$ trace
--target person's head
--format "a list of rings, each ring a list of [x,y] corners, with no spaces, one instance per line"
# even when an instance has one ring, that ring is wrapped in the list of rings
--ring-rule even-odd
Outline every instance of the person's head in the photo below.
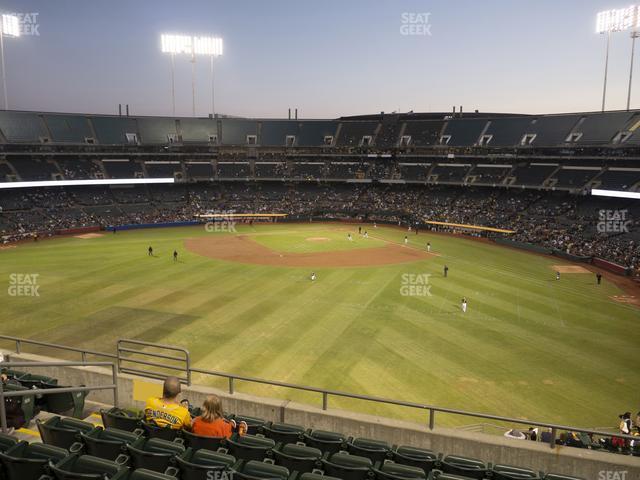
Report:
[[[221,401],[219,397],[215,395],[207,396],[203,404],[202,413],[202,417],[204,421],[210,422],[223,417],[222,405]]]
[[[178,395],[180,394],[181,390],[181,386],[180,382],[178,378],[174,376],[170,376],[165,379],[163,386],[163,398],[169,400],[175,400]]]

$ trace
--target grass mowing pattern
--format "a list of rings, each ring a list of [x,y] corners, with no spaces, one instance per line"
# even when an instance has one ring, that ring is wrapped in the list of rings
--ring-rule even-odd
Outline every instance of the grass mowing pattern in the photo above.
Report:
[[[4,289],[0,314],[2,333],[111,352],[117,338],[130,338],[186,346],[199,367],[290,382],[496,414],[588,426],[617,426],[617,414],[635,408],[640,375],[637,366],[640,310],[610,301],[609,297],[623,292],[607,281],[597,287],[594,275],[566,274],[557,282],[551,265],[565,262],[465,239],[424,234],[409,235],[410,245],[422,249],[429,240],[437,257],[415,263],[371,268],[315,268],[319,280],[310,283],[308,269],[243,265],[208,259],[184,250],[183,239],[204,235],[226,235],[194,227],[120,232],[95,239],[59,238],[0,251],[0,277],[8,288],[10,273],[38,273],[40,297],[11,297]],[[361,248],[363,241],[353,226],[354,243],[332,225],[238,226],[238,233],[247,234],[277,250]],[[332,398],[329,406],[425,422],[425,412]],[[237,382],[236,390],[321,404],[321,396]],[[400,294],[403,274],[430,274],[431,296],[406,297]],[[406,233],[396,229],[369,226],[369,233],[379,239],[401,243]],[[461,425],[477,420],[440,414],[436,424]],[[226,381],[197,377],[196,381],[224,387]],[[464,295],[470,303],[466,316],[458,307]],[[330,242],[306,242],[309,237],[328,237]],[[170,253],[180,251],[180,261],[174,264]],[[443,264],[449,265],[449,278],[442,278]],[[147,246],[152,245],[157,257],[147,257]]]

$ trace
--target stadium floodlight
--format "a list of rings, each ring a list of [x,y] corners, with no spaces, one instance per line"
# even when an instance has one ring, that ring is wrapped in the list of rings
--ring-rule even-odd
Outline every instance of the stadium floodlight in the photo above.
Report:
[[[96,179],[74,180],[58,180],[36,181],[10,182],[0,182],[0,189],[30,188],[49,187],[76,186],[114,185],[127,185],[150,184],[168,184],[175,183],[175,179],[172,177],[164,178],[144,178],[122,179]]]
[[[591,189],[591,195],[596,196],[619,198],[640,199],[640,192],[618,191],[613,190],[595,189]]]
[[[195,66],[196,56],[200,55],[205,56],[210,56],[211,62],[212,104],[212,112],[215,117],[214,88],[214,73],[213,66],[214,58],[223,54],[223,44],[222,39],[218,37],[195,36],[183,35],[161,34],[161,49],[163,53],[167,53],[171,55],[172,69],[172,97],[173,113],[175,116],[175,68],[174,61],[175,55],[184,54],[191,56],[192,70],[192,112],[195,117]]]
[[[4,109],[8,111],[8,97],[6,79],[6,70],[4,58],[4,37],[20,37],[20,23],[19,19],[16,15],[2,14],[2,23],[1,25],[2,29],[0,33],[0,62],[2,70],[2,78],[4,102]]]

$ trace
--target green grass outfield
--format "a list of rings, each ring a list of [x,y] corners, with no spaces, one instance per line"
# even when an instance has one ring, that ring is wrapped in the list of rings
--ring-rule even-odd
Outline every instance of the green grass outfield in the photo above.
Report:
[[[319,280],[309,281],[310,269],[246,265],[206,258],[184,250],[183,239],[206,235],[228,235],[193,227],[127,231],[92,239],[58,238],[0,251],[0,275],[4,287],[0,297],[0,333],[112,352],[119,337],[186,346],[198,367],[263,378],[495,414],[592,427],[617,426],[617,414],[638,409],[640,377],[637,355],[640,342],[640,310],[609,299],[623,292],[606,280],[598,287],[592,274],[566,274],[557,282],[551,265],[568,262],[466,239],[425,234],[409,235],[410,247],[423,248],[428,240],[439,256],[413,263],[370,268],[314,268]],[[336,231],[335,225],[309,224],[238,226],[238,231],[275,250],[287,252],[325,251],[383,245],[383,240],[401,242],[406,232],[396,229],[367,227],[374,237],[367,244],[352,227],[354,242],[347,242],[345,231]],[[427,414],[403,408],[332,398],[329,406],[425,422]],[[237,382],[235,390],[320,404],[320,395]],[[8,294],[11,273],[38,273],[39,297],[13,297]],[[402,281],[412,274],[429,274],[430,296],[402,296]],[[458,425],[480,422],[474,419],[440,414],[438,424]],[[225,387],[227,382],[198,376],[196,381]],[[460,312],[460,300],[464,295],[470,303],[466,316]],[[173,248],[181,252],[178,264],[170,259]],[[308,242],[308,237],[327,237],[329,242]],[[157,257],[147,257],[147,246],[153,245]],[[442,278],[443,264],[449,265],[449,278]]]

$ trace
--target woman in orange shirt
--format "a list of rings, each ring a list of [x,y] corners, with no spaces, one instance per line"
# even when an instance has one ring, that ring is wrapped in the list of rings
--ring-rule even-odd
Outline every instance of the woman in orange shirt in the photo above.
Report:
[[[230,438],[237,423],[233,420],[228,420],[223,417],[222,405],[218,396],[210,395],[205,399],[202,409],[202,414],[193,420],[191,431],[196,435],[212,437],[221,437]],[[244,435],[247,431],[248,427],[245,421],[241,421],[238,430],[239,435]]]

